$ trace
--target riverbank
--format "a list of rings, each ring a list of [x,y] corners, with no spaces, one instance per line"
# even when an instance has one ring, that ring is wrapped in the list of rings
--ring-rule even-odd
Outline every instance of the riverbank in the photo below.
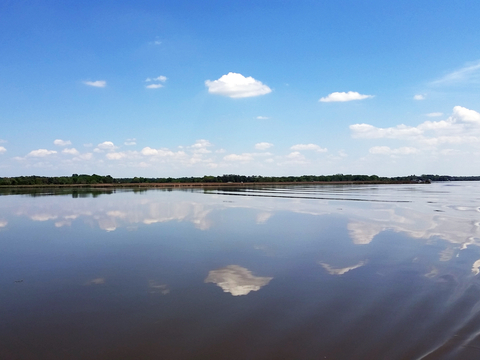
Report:
[[[425,184],[425,182],[397,181],[322,181],[315,181],[311,182],[240,182],[218,183],[209,182],[201,183],[121,183],[99,184],[53,184],[19,185],[0,185],[0,188],[106,188],[110,189],[119,188],[142,188],[146,189],[151,188],[206,188],[229,187],[249,187],[266,186],[297,185],[366,185],[389,184]]]

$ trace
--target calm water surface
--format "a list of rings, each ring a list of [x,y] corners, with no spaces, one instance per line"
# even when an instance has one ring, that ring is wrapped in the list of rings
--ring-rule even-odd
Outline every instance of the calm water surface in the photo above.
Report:
[[[165,190],[98,192],[52,191],[0,196],[0,359],[480,359],[480,183],[454,183],[423,185],[266,187],[249,189]]]

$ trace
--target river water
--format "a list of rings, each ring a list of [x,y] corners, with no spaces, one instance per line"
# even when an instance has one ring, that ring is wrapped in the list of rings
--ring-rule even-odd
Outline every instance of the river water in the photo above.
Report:
[[[0,359],[480,359],[480,182],[448,182],[432,184],[315,186],[311,185],[212,189],[126,191],[37,190],[11,196],[16,191],[2,190],[0,204]]]

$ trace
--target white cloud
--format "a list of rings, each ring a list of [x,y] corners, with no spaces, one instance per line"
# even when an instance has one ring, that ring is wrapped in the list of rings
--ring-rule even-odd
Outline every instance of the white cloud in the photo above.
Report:
[[[161,84],[149,84],[151,85],[147,85],[146,88],[149,89],[156,89],[161,88],[164,86]]]
[[[157,81],[162,82],[166,82],[167,78],[166,76],[161,75],[155,78],[148,78],[144,81],[148,82]]]
[[[390,147],[386,146],[377,146],[369,149],[370,154],[391,155],[408,155],[417,153],[419,151],[415,148],[411,147],[403,147],[395,149],[391,149]]]
[[[6,143],[9,141],[1,139],[0,140],[0,144],[2,143]]]
[[[265,150],[273,146],[273,144],[266,142],[263,142],[255,144],[255,149],[260,150]]]
[[[182,151],[174,152],[166,148],[159,149],[149,148],[151,147],[146,147],[141,150],[141,154],[145,156],[166,157],[183,156],[186,154]]]
[[[253,158],[252,154],[245,153],[240,155],[236,154],[231,154],[224,157],[223,159],[227,161],[231,161],[246,162],[253,160]]]
[[[74,148],[66,148],[62,150],[62,153],[73,155],[78,155],[79,153],[79,151]]]
[[[165,83],[168,77],[161,75],[155,78],[148,78],[144,81],[149,82],[155,82],[155,83],[147,85],[146,88],[151,89],[155,89],[162,88],[164,85],[160,83]]]
[[[393,138],[391,139],[407,138],[418,135],[422,135],[422,131],[419,129],[414,127],[408,126],[402,124],[395,127],[385,128],[378,128],[374,126],[367,124],[354,124],[349,127],[352,130],[354,138],[367,138],[371,139],[378,138]]]
[[[409,126],[402,124],[395,127],[385,128],[378,128],[372,125],[366,124],[355,124],[350,126],[352,133],[352,137],[356,138],[375,139],[389,139],[404,140],[416,143],[416,145],[426,147],[432,150],[436,147],[445,144],[471,144],[477,147],[480,142],[480,113],[460,106],[455,106],[450,117],[445,120],[435,121],[426,121],[416,126]],[[389,153],[393,153],[382,147],[375,147],[372,153],[378,153],[383,151]],[[407,152],[406,148],[400,148]]]
[[[263,116],[257,116],[256,119],[261,120],[266,120],[271,118],[264,116]]]
[[[375,97],[372,95],[364,95],[357,92],[350,91],[348,92],[335,92],[330,94],[326,97],[322,97],[319,101],[320,102],[344,102],[356,100],[361,100]]]
[[[129,146],[136,145],[136,139],[134,138],[130,138],[132,139],[126,139],[126,142],[125,140],[124,145]]]
[[[56,154],[57,152],[58,151],[43,149],[37,149],[39,150],[34,150],[30,152],[27,156],[36,157],[44,157],[52,154]]]
[[[453,107],[453,112],[452,117],[453,121],[458,121],[472,123],[480,123],[480,113],[477,112],[473,110],[468,109],[464,107],[458,106]]]
[[[115,150],[117,148],[114,144],[114,143],[110,141],[106,141],[97,145],[97,149],[111,151]]]
[[[60,146],[64,146],[71,145],[71,141],[69,140],[65,140],[57,139],[53,141],[54,145]]]
[[[266,85],[252,77],[245,77],[238,73],[231,72],[226,75],[224,75],[217,80],[211,81],[206,79],[205,84],[208,88],[208,92],[212,94],[216,94],[233,98],[242,98],[263,95],[270,93],[271,89]]]
[[[325,148],[322,148],[319,146],[315,144],[298,144],[293,146],[289,149],[296,151],[309,150],[314,150],[320,152],[325,152],[329,151]]]
[[[415,94],[417,95],[414,95],[413,99],[416,100],[424,100],[426,97],[424,95],[420,94]]]
[[[452,85],[466,83],[472,83],[470,82],[476,83],[480,82],[480,61],[476,61],[478,62],[467,64],[462,68],[458,70],[452,72],[437,80],[430,83],[432,85]]]
[[[106,154],[107,159],[112,160],[119,160],[126,157],[127,155],[125,153],[121,152],[111,152]]]
[[[5,147],[1,146],[0,147],[0,154],[2,154],[6,152],[7,151]]]
[[[443,113],[441,112],[434,112],[426,114],[426,116],[431,117],[438,117],[443,115]]]
[[[86,85],[94,87],[98,87],[102,88],[106,87],[106,81],[100,80],[96,81],[84,81],[83,83]]]
[[[213,146],[209,141],[204,139],[199,139],[201,140],[197,140],[192,146],[189,146],[194,149],[206,148],[207,147]]]
[[[291,153],[287,155],[287,158],[293,160],[298,160],[302,161],[305,160],[305,156],[300,153],[301,152],[296,151],[295,152],[291,152]]]
[[[75,158],[73,159],[76,160],[91,160],[93,158],[93,154],[91,153],[84,153],[86,154],[81,154]]]

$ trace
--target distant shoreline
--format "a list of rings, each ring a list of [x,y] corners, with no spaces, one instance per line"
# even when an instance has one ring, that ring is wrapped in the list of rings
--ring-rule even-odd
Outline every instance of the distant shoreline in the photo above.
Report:
[[[408,184],[426,184],[425,182],[399,181],[395,181],[328,181],[296,182],[242,182],[220,183],[209,182],[201,183],[126,183],[86,184],[46,184],[24,185],[0,185],[0,188],[107,188],[111,189],[116,188],[192,188],[204,188],[227,187],[263,186],[272,185],[375,185]]]

